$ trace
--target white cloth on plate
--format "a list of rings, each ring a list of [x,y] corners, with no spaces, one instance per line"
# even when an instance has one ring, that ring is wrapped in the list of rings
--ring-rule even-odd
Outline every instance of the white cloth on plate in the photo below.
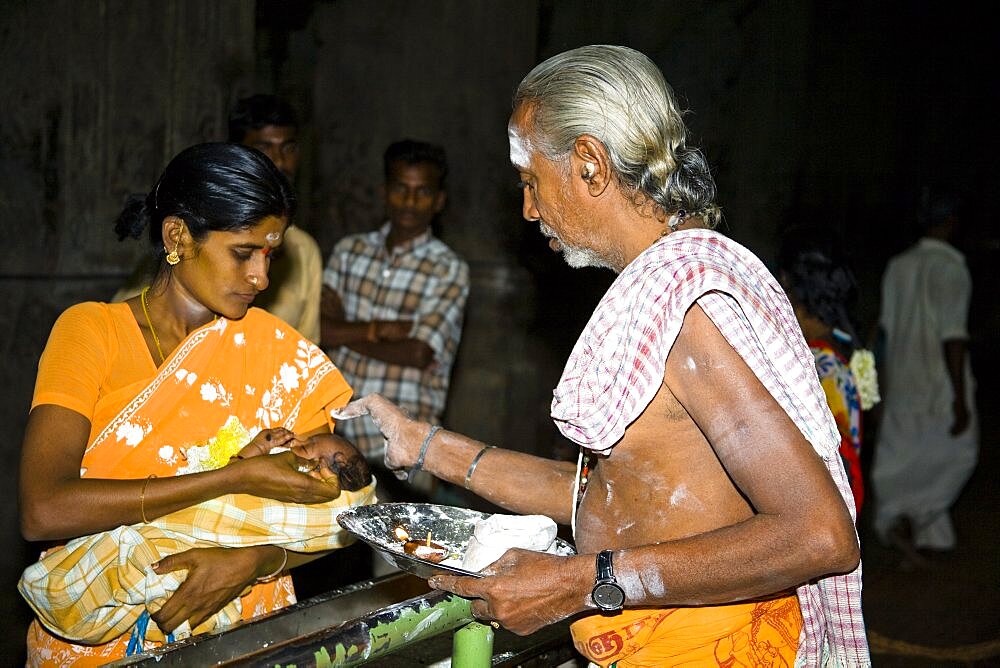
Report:
[[[508,549],[517,548],[543,552],[549,549],[555,541],[557,530],[556,522],[544,515],[511,515],[495,514],[486,519],[478,521],[466,549],[462,566],[466,570],[476,572],[500,558]]]

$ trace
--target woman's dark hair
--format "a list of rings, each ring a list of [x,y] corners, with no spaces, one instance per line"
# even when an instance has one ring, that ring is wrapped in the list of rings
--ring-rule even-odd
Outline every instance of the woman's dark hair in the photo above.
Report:
[[[204,143],[187,148],[172,159],[148,195],[132,195],[115,223],[115,231],[120,241],[126,237],[139,238],[147,226],[150,242],[158,254],[163,249],[162,222],[167,216],[175,216],[184,220],[192,237],[198,242],[211,231],[232,231],[250,228],[268,216],[292,217],[295,207],[295,197],[286,179],[267,156],[252,148],[230,143]]]
[[[835,259],[833,253],[815,248],[801,248],[784,252],[779,258],[779,275],[792,301],[798,304],[810,314],[835,330],[834,337],[849,352],[860,344],[848,312],[857,296],[858,288],[854,275],[843,260]]]

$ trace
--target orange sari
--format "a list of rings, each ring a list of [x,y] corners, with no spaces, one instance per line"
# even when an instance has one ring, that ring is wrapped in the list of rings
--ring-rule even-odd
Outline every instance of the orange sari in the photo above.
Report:
[[[84,478],[142,479],[152,474],[165,478],[183,472],[187,447],[209,443],[233,416],[250,432],[278,426],[302,433],[333,423],[328,411],[346,404],[352,392],[335,367],[317,347],[280,320],[254,307],[239,321],[219,319],[191,333],[157,369],[127,304],[90,303],[73,306],[57,320],[41,359],[32,406],[53,403],[81,413],[91,421],[91,432],[80,470]],[[123,656],[129,638],[128,633],[104,645],[88,646],[72,644],[54,636],[35,620],[29,629],[27,643],[28,665],[99,665]],[[242,598],[242,616],[245,621],[296,602],[290,576],[255,586]],[[147,640],[146,650],[157,644]]]
[[[776,599],[749,603],[689,608],[657,609],[628,609],[613,615],[592,615],[574,622],[570,628],[576,649],[591,661],[601,666],[614,666],[618,668],[688,666],[709,666],[722,668],[794,666],[802,620],[797,596],[792,595]]]

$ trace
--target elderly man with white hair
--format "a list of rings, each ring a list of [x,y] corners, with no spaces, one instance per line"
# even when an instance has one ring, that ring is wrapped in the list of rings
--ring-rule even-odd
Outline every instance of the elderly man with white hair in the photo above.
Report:
[[[837,451],[840,438],[816,376],[811,355],[782,289],[754,254],[713,230],[719,218],[713,180],[702,153],[687,145],[680,109],[660,71],[645,55],[621,46],[589,46],[562,53],[538,65],[519,85],[508,128],[512,162],[522,181],[524,218],[537,224],[571,266],[601,265],[619,273],[577,342],[554,394],[551,415],[561,432],[581,448],[577,465],[498,448],[411,419],[375,394],[345,408],[347,415],[369,414],[388,440],[387,463],[392,468],[422,468],[516,513],[544,514],[573,527],[578,556],[566,557],[512,549],[485,570],[483,579],[436,575],[430,584],[473,599],[473,612],[522,635],[574,615],[573,638],[578,650],[598,665],[867,665],[869,660],[860,605],[860,563],[852,497]]]

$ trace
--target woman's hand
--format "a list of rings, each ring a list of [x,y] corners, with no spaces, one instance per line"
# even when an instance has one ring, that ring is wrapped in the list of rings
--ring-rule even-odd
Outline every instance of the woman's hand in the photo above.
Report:
[[[236,474],[235,488],[231,491],[287,502],[311,504],[327,502],[337,498],[340,493],[339,485],[332,485],[308,474],[319,469],[320,461],[300,457],[291,451],[264,456],[255,456],[234,460],[223,469],[232,475]]]
[[[258,577],[269,574],[280,565],[282,556],[279,547],[269,546],[238,548],[201,548],[189,550],[165,557],[152,567],[158,575],[179,570],[187,570],[187,576],[183,583],[151,617],[165,634],[176,630],[185,620],[189,621],[192,630],[241,594],[246,587],[254,583]]]
[[[413,466],[417,458],[420,445],[430,428],[429,424],[413,420],[400,408],[379,394],[371,394],[351,402],[341,409],[331,412],[334,419],[353,419],[367,414],[384,436],[386,443],[384,459],[386,467],[392,470],[397,470]]]

